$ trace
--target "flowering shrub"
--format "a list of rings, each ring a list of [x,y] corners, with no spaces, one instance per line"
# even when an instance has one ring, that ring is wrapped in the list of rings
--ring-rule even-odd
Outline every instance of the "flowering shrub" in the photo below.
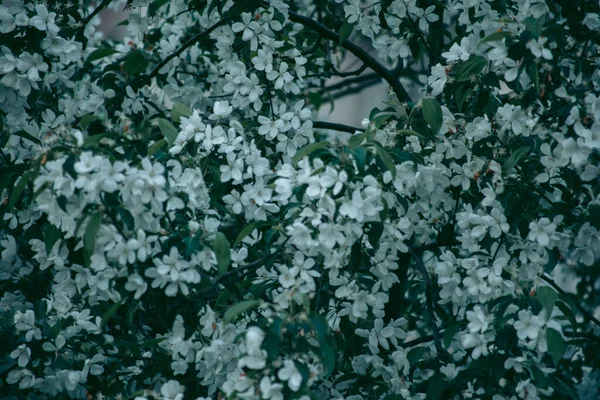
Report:
[[[598,316],[600,275],[600,5],[595,1],[493,0],[335,0],[167,0],[39,1],[3,0],[0,9],[0,391],[6,399],[375,399],[595,399],[600,397],[600,337]],[[320,105],[384,80],[391,87],[384,106],[373,110],[360,127],[317,120]],[[97,29],[101,9],[129,10],[124,42],[107,41]],[[340,72],[340,64],[351,56],[363,63],[357,70]],[[559,274],[575,284],[564,288],[554,280]]]

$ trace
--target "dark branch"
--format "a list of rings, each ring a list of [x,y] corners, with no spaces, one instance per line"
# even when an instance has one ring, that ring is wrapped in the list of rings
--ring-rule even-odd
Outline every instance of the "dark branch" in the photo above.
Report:
[[[331,91],[340,89],[344,89],[348,88],[348,86],[359,83],[364,83],[365,81],[376,80],[378,81],[382,78],[376,73],[371,73],[363,75],[357,77],[343,80],[339,82],[323,88],[324,91]]]
[[[81,30],[83,31],[89,22],[103,9],[113,0],[104,0],[92,11],[92,13],[90,14],[82,21],[82,25]]]
[[[356,70],[352,71],[344,72],[340,72],[334,69],[334,74],[340,77],[345,77],[359,75],[366,70],[368,66],[365,64],[364,63],[361,67]]]
[[[578,302],[575,302],[576,306],[581,313],[587,318],[599,327],[600,327],[600,321],[596,318]],[[556,284],[552,278],[545,274],[540,277],[545,281],[551,286],[558,292],[563,295],[568,295],[561,287]]]
[[[353,134],[357,131],[364,131],[364,128],[357,128],[350,126],[337,123],[333,123],[322,121],[313,121],[313,128],[318,129],[326,129],[349,133]]]
[[[394,74],[394,73],[380,63],[367,52],[356,44],[345,39],[341,43],[342,46],[353,54],[358,58],[366,65],[374,71],[390,85],[400,101],[407,101],[411,100],[405,89]],[[340,43],[340,36],[315,20],[298,14],[290,10],[289,15],[290,20],[301,24],[312,29],[326,39]]]
[[[150,79],[156,76],[162,68],[172,60],[180,55],[187,49],[197,42],[203,38],[207,36],[216,29],[226,23],[229,19],[223,19],[210,27],[206,30],[196,35],[189,39],[185,42],[173,53],[168,56],[156,65],[147,77]]]
[[[431,278],[419,254],[413,252],[411,254],[419,271],[423,277],[426,288],[425,294],[427,311],[429,318],[429,325],[433,333],[433,338],[436,349],[438,353],[448,354],[441,344],[441,337],[440,330],[436,322],[436,317],[434,307],[435,290],[432,283]]]

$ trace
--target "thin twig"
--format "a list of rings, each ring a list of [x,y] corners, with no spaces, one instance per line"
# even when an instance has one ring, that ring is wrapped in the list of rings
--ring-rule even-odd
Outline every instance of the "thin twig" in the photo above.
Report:
[[[342,81],[323,88],[324,91],[331,91],[335,90],[344,89],[353,84],[362,83],[366,81],[375,80],[379,80],[382,78],[376,73],[368,73],[370,74],[365,74],[357,77],[343,80]]]
[[[405,89],[398,79],[394,75],[394,73],[380,63],[361,47],[345,38],[341,43],[341,46],[348,50],[386,81],[390,85],[400,101],[411,101],[410,97]],[[336,33],[318,22],[308,17],[302,16],[290,10],[289,15],[290,20],[301,24],[312,29],[326,39],[340,43],[340,36]]]
[[[229,19],[223,19],[213,25],[204,31],[196,35],[189,39],[185,42],[173,53],[168,56],[156,65],[147,77],[150,79],[156,76],[162,68],[172,60],[180,55],[187,49],[197,42],[203,38],[207,36],[216,29],[226,23]]]
[[[93,13],[90,14],[82,21],[82,25],[81,30],[83,31],[89,22],[103,9],[108,6],[108,4],[113,0],[104,0],[91,12]]]
[[[575,302],[576,307],[591,321],[599,327],[600,327],[600,321],[596,318],[578,302]],[[559,285],[555,283],[553,279],[545,273],[540,277],[549,284],[558,292],[563,295],[568,295]]]
[[[438,353],[446,353],[441,344],[441,337],[439,328],[436,323],[436,319],[433,301],[434,295],[434,290],[430,276],[421,258],[421,256],[413,252],[411,254],[419,271],[423,277],[426,287],[425,295],[426,299],[426,306],[429,317],[429,325],[432,330],[434,343]]]
[[[354,134],[357,130],[362,132],[365,130],[362,128],[357,128],[350,126],[338,123],[334,123],[322,121],[313,121],[313,128],[318,129],[326,129],[349,133]]]

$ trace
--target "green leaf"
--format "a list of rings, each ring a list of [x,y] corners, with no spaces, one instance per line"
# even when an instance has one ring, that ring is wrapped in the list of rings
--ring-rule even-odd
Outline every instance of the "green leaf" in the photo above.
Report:
[[[536,292],[535,297],[545,309],[548,316],[550,315],[558,298],[558,294],[555,290],[548,286],[542,286],[538,288]]]
[[[8,210],[10,211],[13,209],[27,185],[32,178],[32,171],[27,171],[19,180],[15,186],[11,194],[8,204]]]
[[[596,202],[590,202],[589,209],[589,220],[592,226],[596,227],[594,228],[600,229],[600,203]]]
[[[472,56],[468,60],[457,64],[454,70],[454,77],[455,81],[460,82],[467,81],[471,81],[473,77],[477,75],[482,72],[487,65],[487,61],[484,57],[480,56]]]
[[[258,300],[246,300],[248,301],[243,301],[232,306],[227,310],[224,314],[223,320],[226,325],[230,323],[243,313],[250,311],[258,307],[262,302]]]
[[[18,136],[22,138],[26,139],[36,144],[41,145],[42,143],[39,139],[33,136],[24,130],[22,130],[12,133],[12,135]]]
[[[474,84],[466,83],[467,84],[462,84],[457,87],[454,93],[454,97],[459,111],[461,111],[464,103],[467,98],[475,91],[476,87]]]
[[[130,75],[134,75],[144,73],[149,63],[149,62],[141,51],[137,50],[131,50],[127,55],[123,66],[123,70]]]
[[[152,155],[154,154],[161,148],[168,143],[167,142],[165,139],[161,139],[151,145],[148,149],[148,155]]]
[[[432,378],[428,380],[428,387],[426,397],[427,400],[438,400],[445,390],[447,385],[447,383],[439,374],[435,374]]]
[[[438,101],[434,98],[429,97],[422,100],[422,107],[423,117],[432,129],[434,136],[438,133],[443,123],[443,115],[441,107]]]
[[[314,313],[310,313],[309,319],[316,333],[320,348],[320,358],[323,365],[323,375],[325,379],[331,375],[335,367],[335,358],[334,343],[332,339],[327,321],[324,317]]]
[[[134,219],[132,215],[128,210],[123,208],[119,208],[118,210],[119,216],[120,214],[121,219],[129,230],[131,231],[134,229],[135,225]]]
[[[443,342],[445,347],[448,348],[450,345],[458,329],[458,324],[452,324],[446,328],[443,334]]]
[[[395,178],[396,174],[396,167],[393,159],[391,155],[377,142],[370,142],[369,144],[375,145],[374,146],[379,156],[386,167],[391,173],[394,178]]]
[[[528,31],[531,32],[534,37],[537,38],[541,36],[546,20],[546,15],[544,14],[539,18],[527,17],[523,22],[527,28]]]
[[[240,231],[235,240],[232,247],[234,248],[238,246],[242,241],[245,237],[252,233],[257,227],[258,223],[255,222],[247,225]]]
[[[365,169],[366,163],[368,153],[366,148],[364,147],[359,147],[354,149],[353,148],[350,152],[354,157],[356,161],[357,166],[360,172],[361,171]]]
[[[107,323],[116,313],[119,308],[123,303],[125,299],[126,298],[122,298],[120,301],[112,305],[109,309],[103,316],[101,321],[100,328],[101,330],[105,327]]]
[[[192,115],[192,111],[187,105],[180,103],[174,103],[171,112],[171,116],[175,122],[180,122],[180,118],[183,117],[188,117]]]
[[[344,21],[340,28],[339,35],[339,43],[337,44],[341,45],[345,39],[349,36],[353,29],[353,24],[349,23],[348,21]]]
[[[158,118],[158,125],[163,135],[169,146],[172,146],[178,136],[178,132],[176,128],[167,120],[163,118]]]
[[[566,345],[561,333],[552,328],[546,328],[546,341],[547,339],[548,352],[552,358],[556,367],[561,359],[566,349]]]
[[[415,347],[408,351],[407,355],[407,359],[409,362],[411,366],[417,364],[421,359],[424,354],[426,348],[422,347]]]
[[[84,258],[86,262],[86,265],[89,265],[91,256],[93,255],[95,249],[96,239],[97,233],[101,225],[101,213],[97,210],[90,218],[86,227],[83,240],[83,248]]]
[[[349,142],[349,146],[352,150],[360,146],[365,140],[365,135],[366,134],[362,133],[361,134],[357,134],[350,137]]]
[[[119,53],[119,51],[113,48],[102,48],[94,51],[90,54],[86,60],[87,63],[92,62],[103,58],[114,54]]]
[[[405,136],[416,136],[422,138],[426,138],[425,136],[413,130],[405,129],[401,129],[403,130],[399,130],[395,133],[398,135]]]
[[[481,39],[480,44],[482,44],[496,41],[500,41],[505,38],[511,37],[514,33],[507,31],[499,31],[491,34],[486,37],[482,40]]]
[[[531,149],[531,146],[523,146],[518,149],[511,154],[504,162],[503,171],[505,174],[509,174],[512,169],[524,158],[526,157]]]
[[[330,146],[330,142],[322,141],[320,142],[316,142],[303,147],[299,149],[293,158],[292,162],[295,167],[299,161],[310,154],[318,150]]]
[[[222,232],[218,232],[215,239],[213,243],[213,250],[215,254],[217,261],[218,270],[220,275],[226,272],[229,266],[231,259],[231,254],[230,245],[226,237]]]
[[[51,254],[50,253],[55,244],[60,238],[61,231],[54,225],[48,222],[44,231],[44,241],[46,252],[47,254]]]
[[[79,126],[83,129],[81,130],[86,130],[89,125],[94,121],[99,119],[98,117],[92,114],[87,114],[82,117],[79,122]]]

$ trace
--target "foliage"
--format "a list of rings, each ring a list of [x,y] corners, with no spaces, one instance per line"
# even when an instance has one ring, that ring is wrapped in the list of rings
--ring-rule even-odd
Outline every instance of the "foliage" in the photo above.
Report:
[[[0,391],[4,399],[99,398],[164,399],[594,399],[600,396],[599,276],[600,258],[600,6],[595,1],[493,0],[289,0],[118,0],[57,2],[2,0],[0,15]],[[357,127],[316,120],[320,106],[383,80],[390,86],[389,97]],[[107,40],[97,29],[105,7],[128,11],[125,41]],[[351,56],[364,63],[358,70],[340,72],[340,65]],[[554,280],[559,275],[576,284],[564,289]]]

